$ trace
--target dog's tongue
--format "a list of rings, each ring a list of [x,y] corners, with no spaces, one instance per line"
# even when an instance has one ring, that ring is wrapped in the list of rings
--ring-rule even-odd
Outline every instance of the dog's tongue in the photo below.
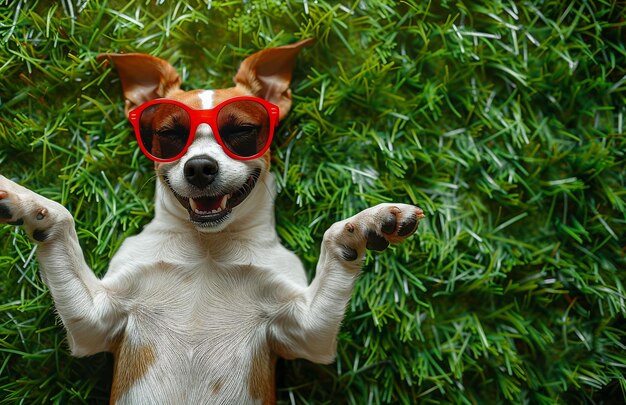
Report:
[[[220,197],[203,197],[201,198],[193,199],[193,200],[198,211],[209,212],[218,209],[220,206],[222,198]]]

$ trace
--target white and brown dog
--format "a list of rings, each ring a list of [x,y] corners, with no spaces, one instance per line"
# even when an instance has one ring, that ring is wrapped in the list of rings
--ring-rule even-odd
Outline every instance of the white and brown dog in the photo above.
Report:
[[[182,91],[180,77],[169,63],[145,54],[105,54],[100,57],[113,62],[121,78],[127,111],[142,149],[155,163],[157,175],[155,217],[139,235],[125,239],[102,280],[97,278],[85,262],[70,213],[63,206],[0,176],[0,222],[21,225],[39,245],[37,252],[42,272],[65,328],[72,353],[80,357],[103,351],[114,352],[115,362],[111,404],[267,404],[275,402],[274,372],[277,355],[286,359],[303,358],[322,364],[335,360],[336,336],[367,248],[380,250],[413,234],[424,213],[417,207],[401,204],[379,204],[331,226],[324,236],[315,277],[309,285],[300,259],[281,245],[274,226],[275,187],[267,151],[276,125],[291,107],[290,84],[295,57],[308,40],[296,44],[263,50],[245,59],[235,77],[236,86],[229,89]]]

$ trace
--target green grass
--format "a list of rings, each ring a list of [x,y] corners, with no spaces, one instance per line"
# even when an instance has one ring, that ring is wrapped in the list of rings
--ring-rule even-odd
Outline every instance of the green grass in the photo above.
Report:
[[[278,180],[277,227],[284,244],[298,253],[312,276],[322,235],[329,224],[379,202],[396,201],[417,204],[428,214],[415,237],[383,254],[369,255],[340,334],[337,363],[326,367],[297,360],[279,363],[278,392],[280,403],[375,404],[380,403],[531,404],[618,403],[626,400],[625,248],[626,244],[626,26],[623,1],[477,1],[465,2],[383,1],[269,0],[190,2],[178,1],[2,1],[0,11],[0,173],[66,205],[73,214],[88,264],[100,275],[125,237],[137,233],[151,218],[154,178],[150,163],[139,151],[123,112],[121,89],[116,74],[94,61],[98,52],[143,51],[169,60],[183,73],[186,89],[228,87],[240,60],[256,50],[315,36],[319,42],[300,54],[293,81],[294,109],[280,127],[273,147],[273,170]],[[70,358],[62,328],[32,255],[34,247],[18,228],[3,225],[0,236],[0,403],[107,403],[112,358],[105,354],[83,359]]]

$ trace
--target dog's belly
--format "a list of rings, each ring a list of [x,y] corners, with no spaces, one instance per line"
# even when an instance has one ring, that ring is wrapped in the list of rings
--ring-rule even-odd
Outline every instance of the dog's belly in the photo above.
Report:
[[[245,266],[236,266],[230,269],[182,268],[158,268],[144,273],[140,283],[133,287],[129,307],[129,315],[124,335],[115,349],[116,361],[112,402],[139,404],[226,404],[271,403],[274,391],[273,376],[274,357],[270,351],[267,336],[267,324],[271,307],[279,303],[275,300],[277,288],[268,281],[267,274],[261,275],[264,270]]]

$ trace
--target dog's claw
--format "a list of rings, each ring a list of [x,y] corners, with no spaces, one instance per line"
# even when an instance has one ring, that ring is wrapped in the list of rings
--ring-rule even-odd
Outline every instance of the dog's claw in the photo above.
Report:
[[[48,214],[48,210],[45,208],[40,208],[38,212],[36,218],[38,220],[43,220]]]

